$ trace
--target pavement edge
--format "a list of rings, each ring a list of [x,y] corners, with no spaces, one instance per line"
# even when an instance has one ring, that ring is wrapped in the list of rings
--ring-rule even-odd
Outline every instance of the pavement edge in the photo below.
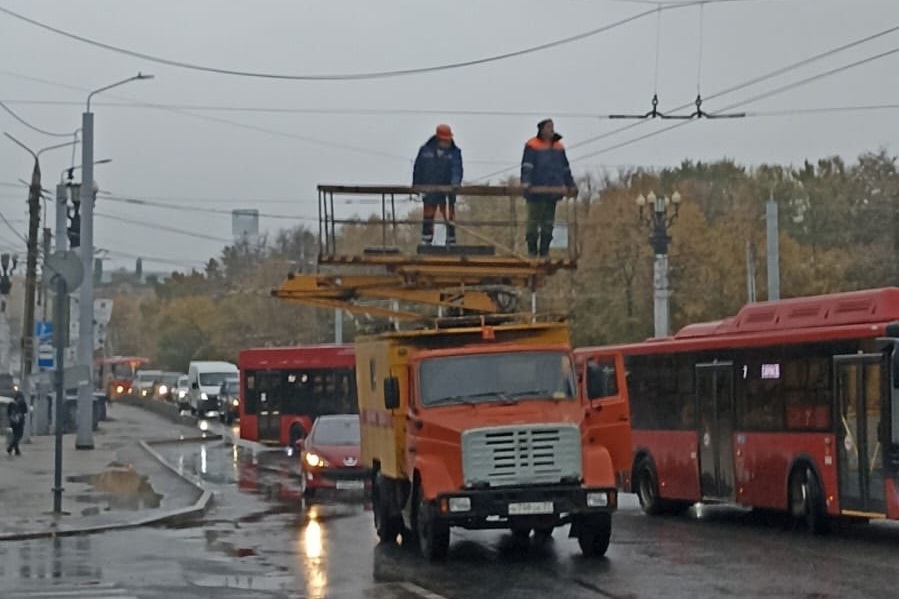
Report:
[[[0,533],[0,542],[71,536],[86,535],[170,523],[176,524],[191,520],[205,513],[212,506],[214,494],[190,478],[179,472],[175,467],[170,464],[144,440],[140,440],[138,445],[154,459],[177,476],[192,486],[200,492],[200,496],[193,504],[179,508],[172,509],[162,513],[124,522],[85,527],[76,527],[56,528],[55,522],[50,528],[40,531],[5,533]]]

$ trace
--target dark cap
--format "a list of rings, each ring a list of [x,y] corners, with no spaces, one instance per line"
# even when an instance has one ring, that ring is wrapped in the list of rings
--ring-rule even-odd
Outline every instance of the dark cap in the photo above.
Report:
[[[548,118],[540,121],[537,125],[538,132],[542,131],[543,127],[547,124],[553,122],[552,119]]]

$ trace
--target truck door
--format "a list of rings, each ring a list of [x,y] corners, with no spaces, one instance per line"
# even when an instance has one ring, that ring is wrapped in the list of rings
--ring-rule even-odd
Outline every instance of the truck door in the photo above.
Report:
[[[578,367],[581,380],[581,388],[588,405],[585,420],[585,433],[587,438],[606,447],[611,456],[619,487],[627,489],[629,485],[629,478],[633,454],[626,380],[622,355],[613,353],[608,354],[596,353],[578,357]]]

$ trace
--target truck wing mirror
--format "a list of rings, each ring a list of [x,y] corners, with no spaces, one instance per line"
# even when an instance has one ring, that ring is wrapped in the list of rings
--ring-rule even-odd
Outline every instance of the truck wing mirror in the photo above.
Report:
[[[197,390],[195,389],[199,389],[199,385],[197,382],[193,382],[191,385],[191,388]]]
[[[391,377],[384,378],[384,395],[385,409],[392,410],[399,408],[400,404],[399,384],[398,377]]]

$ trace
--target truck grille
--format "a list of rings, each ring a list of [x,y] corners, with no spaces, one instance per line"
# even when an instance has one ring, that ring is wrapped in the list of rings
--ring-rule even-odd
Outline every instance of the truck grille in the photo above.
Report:
[[[552,484],[571,479],[580,480],[582,472],[581,437],[579,427],[568,424],[550,424],[546,425],[504,426],[473,429],[464,432],[461,437],[463,465],[463,474],[466,488],[486,485],[492,487],[539,484]]]

